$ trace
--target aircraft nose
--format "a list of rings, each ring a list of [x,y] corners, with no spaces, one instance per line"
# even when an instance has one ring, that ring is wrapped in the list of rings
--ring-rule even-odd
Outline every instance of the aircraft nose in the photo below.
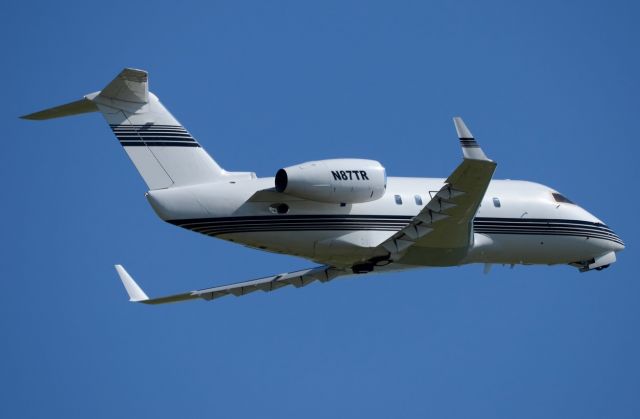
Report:
[[[575,212],[576,219],[581,220],[583,230],[587,235],[589,237],[599,239],[601,239],[596,241],[597,251],[601,251],[605,253],[610,252],[618,252],[625,249],[625,245],[621,238],[609,227],[605,223],[583,208],[576,205],[573,209]]]
[[[606,246],[608,251],[612,251],[617,252],[621,251],[625,249],[625,245],[621,238],[612,230],[604,224],[600,223],[596,223],[597,228],[601,231],[599,233],[602,238],[606,239]]]
[[[623,241],[614,233],[613,234],[617,239],[617,241],[612,241],[611,244],[612,250],[617,252],[625,249],[625,245]]]

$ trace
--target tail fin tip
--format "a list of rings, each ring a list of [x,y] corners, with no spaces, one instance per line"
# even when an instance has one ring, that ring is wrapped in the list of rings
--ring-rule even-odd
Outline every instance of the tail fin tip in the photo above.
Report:
[[[103,89],[99,92],[99,97],[137,103],[148,103],[148,74],[146,71],[132,68],[125,68]]]

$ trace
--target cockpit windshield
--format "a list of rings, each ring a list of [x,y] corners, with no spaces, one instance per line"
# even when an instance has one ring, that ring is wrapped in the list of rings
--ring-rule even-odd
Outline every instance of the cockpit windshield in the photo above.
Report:
[[[554,199],[556,202],[561,203],[574,204],[574,202],[573,202],[561,194],[556,192],[553,192],[552,195]]]

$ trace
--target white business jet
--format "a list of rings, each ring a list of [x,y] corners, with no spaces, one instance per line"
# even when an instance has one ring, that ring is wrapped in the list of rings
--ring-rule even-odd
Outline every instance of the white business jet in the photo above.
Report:
[[[230,294],[241,296],[257,290],[271,291],[287,285],[302,287],[315,281],[326,282],[341,276],[415,268],[483,263],[487,272],[491,264],[568,264],[582,271],[601,270],[616,261],[616,253],[624,249],[622,240],[600,220],[553,189],[533,182],[491,179],[497,164],[488,158],[460,117],[454,120],[464,159],[448,178],[417,178],[387,177],[383,166],[377,161],[358,159],[338,159],[307,162],[278,170],[275,177],[259,178],[253,173],[225,171],[148,90],[148,74],[141,70],[125,69],[101,91],[89,94],[80,100],[21,117],[26,119],[41,120],[97,111],[102,114],[149,188],[146,196],[151,206],[162,220],[180,227],[254,248],[306,258],[322,265],[307,269],[248,281],[155,298],[149,298],[120,264],[115,266],[132,302],[158,304],[197,299],[209,300]]]

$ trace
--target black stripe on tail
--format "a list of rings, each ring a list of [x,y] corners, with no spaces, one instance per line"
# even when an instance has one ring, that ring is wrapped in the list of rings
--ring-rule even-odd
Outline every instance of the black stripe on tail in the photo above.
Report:
[[[201,147],[198,143],[185,128],[181,126],[167,125],[146,124],[144,125],[109,125],[123,147],[128,147],[132,146],[161,147]]]

